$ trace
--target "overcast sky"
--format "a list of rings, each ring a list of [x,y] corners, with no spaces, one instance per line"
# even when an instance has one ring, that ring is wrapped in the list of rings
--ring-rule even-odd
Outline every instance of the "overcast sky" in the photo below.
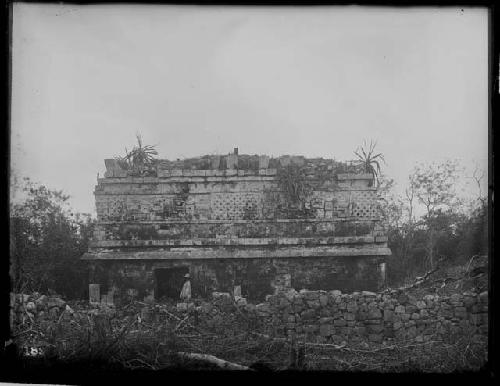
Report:
[[[105,159],[122,154],[134,145],[136,132],[140,132],[147,144],[156,144],[161,157],[171,159],[216,153],[228,154],[236,146],[241,153],[278,155],[291,154],[347,160],[354,158],[353,151],[365,139],[375,139],[386,158],[385,172],[403,188],[407,176],[417,161],[441,161],[447,158],[456,158],[469,165],[476,161],[486,169],[488,128],[488,41],[487,10],[478,8],[400,8],[330,7],[288,8],[102,5],[44,5],[15,3],[13,7],[12,66],[11,158],[14,171],[20,177],[26,176],[72,195],[71,204],[79,211],[95,213],[93,192],[98,171],[103,176]]]

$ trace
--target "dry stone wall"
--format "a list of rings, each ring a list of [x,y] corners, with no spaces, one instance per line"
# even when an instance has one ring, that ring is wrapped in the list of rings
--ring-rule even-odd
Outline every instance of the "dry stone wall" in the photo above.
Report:
[[[406,340],[421,342],[432,340],[452,341],[455,335],[466,333],[478,339],[488,335],[488,292],[479,294],[471,292],[454,294],[450,296],[428,295],[417,297],[396,291],[376,293],[366,291],[343,295],[340,291],[303,291],[297,292],[293,290],[269,296],[265,302],[252,307],[260,318],[269,326],[269,332],[277,335],[288,336],[292,334],[298,337],[305,337],[308,341],[339,344],[346,343],[399,341]]]

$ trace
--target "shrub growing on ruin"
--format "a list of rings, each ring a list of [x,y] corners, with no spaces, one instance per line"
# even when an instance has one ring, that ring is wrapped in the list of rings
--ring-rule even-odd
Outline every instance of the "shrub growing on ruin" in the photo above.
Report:
[[[116,158],[119,164],[123,169],[128,170],[132,172],[132,174],[136,173],[140,175],[147,174],[152,171],[153,165],[154,165],[155,157],[158,153],[153,145],[143,145],[141,136],[138,134],[136,135],[137,141],[137,145],[129,152],[125,147],[125,156]]]
[[[358,157],[358,161],[362,166],[365,173],[372,174],[374,182],[378,182],[378,178],[380,174],[381,170],[379,161],[385,162],[384,158],[382,153],[375,153],[376,142],[370,141],[370,145],[367,145],[366,141],[363,141],[363,145],[357,148],[354,154]]]

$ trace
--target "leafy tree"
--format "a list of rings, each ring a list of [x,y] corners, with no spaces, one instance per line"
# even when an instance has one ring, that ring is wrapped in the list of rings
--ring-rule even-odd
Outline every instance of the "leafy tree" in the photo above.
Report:
[[[14,291],[47,291],[51,289],[68,297],[83,297],[86,289],[87,276],[86,265],[78,259],[86,251],[93,229],[93,221],[88,214],[76,214],[71,211],[67,202],[69,197],[61,191],[53,190],[24,178],[22,190],[27,197],[20,203],[11,203],[10,208],[11,275]]]

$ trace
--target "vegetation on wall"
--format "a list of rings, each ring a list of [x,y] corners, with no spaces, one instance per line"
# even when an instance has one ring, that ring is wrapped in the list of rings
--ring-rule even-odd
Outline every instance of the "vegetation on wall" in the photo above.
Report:
[[[312,217],[313,213],[311,209],[307,207],[306,202],[312,193],[313,189],[310,182],[308,181],[307,176],[303,167],[292,163],[282,168],[278,169],[277,177],[278,187],[281,194],[281,199],[279,203],[277,203],[277,207],[285,216],[285,218],[305,218]]]
[[[139,133],[136,135],[137,143],[130,152],[125,147],[125,156],[116,158],[120,166],[124,169],[130,171],[131,175],[137,174],[138,175],[151,175],[155,174],[154,167],[155,156],[158,155],[154,145],[143,145],[142,139]]]
[[[363,145],[357,148],[353,153],[358,157],[358,161],[364,173],[371,174],[373,175],[373,181],[378,184],[378,178],[380,174],[381,170],[379,161],[385,162],[384,158],[382,153],[375,153],[376,142],[371,140],[369,144],[363,141]]]
[[[158,239],[158,233],[154,225],[142,225],[124,224],[120,224],[118,232],[118,240],[151,240]]]

